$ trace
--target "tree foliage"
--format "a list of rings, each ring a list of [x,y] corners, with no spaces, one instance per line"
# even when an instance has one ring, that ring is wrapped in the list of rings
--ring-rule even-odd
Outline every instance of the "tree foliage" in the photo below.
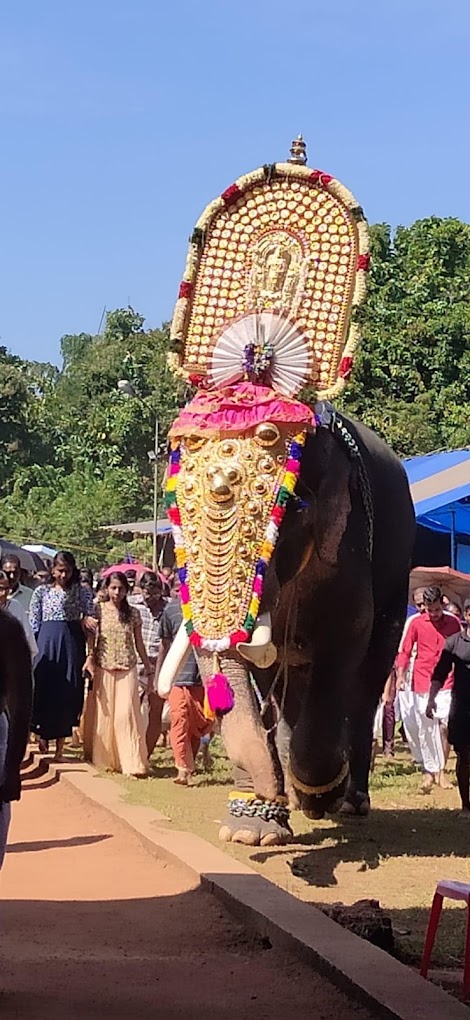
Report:
[[[440,219],[432,217],[398,229],[393,238],[389,226],[381,224],[371,229],[372,265],[368,300],[363,315],[363,340],[352,383],[343,400],[343,407],[371,426],[389,442],[401,457],[443,448],[470,444],[470,226],[455,219]]]
[[[167,369],[168,328],[146,329],[144,317],[129,307],[108,313],[102,335],[83,333],[62,337],[62,367],[23,361],[0,346],[0,534],[18,541],[39,539],[72,548],[89,561],[123,553],[124,545],[101,530],[106,524],[152,516],[153,470],[147,455],[153,448],[155,421],[158,417],[162,453],[167,431],[184,396]],[[351,383],[342,401],[343,409],[371,426],[389,442],[401,457],[470,444],[470,226],[457,220],[431,217],[393,231],[384,223],[371,229],[372,263],[368,301],[361,313],[363,340]],[[128,378],[138,396],[127,398],[117,390],[118,380]]]
[[[0,408],[4,424],[0,444],[0,533],[20,542],[40,538],[59,546],[69,546],[82,556],[122,554],[124,545],[101,530],[102,525],[153,516],[153,469],[147,454],[154,449],[155,422],[158,418],[160,452],[165,448],[166,432],[177,411],[181,396],[167,367],[168,328],[145,330],[143,317],[130,308],[108,313],[104,333],[95,337],[85,334],[64,337],[61,344],[63,363],[60,371],[51,366],[21,362],[2,348],[0,354]],[[118,391],[118,380],[125,378],[131,382],[137,396],[128,398]]]

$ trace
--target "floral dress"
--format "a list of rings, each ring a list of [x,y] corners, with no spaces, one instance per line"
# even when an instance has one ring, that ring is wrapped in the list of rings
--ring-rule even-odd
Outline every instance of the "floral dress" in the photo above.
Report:
[[[55,739],[70,736],[73,727],[78,725],[83,705],[84,689],[83,670],[86,654],[85,636],[81,621],[87,616],[95,616],[92,592],[75,583],[68,590],[50,585],[41,585],[34,591],[30,606],[30,621],[38,646],[34,669],[35,687],[33,709],[32,730],[45,740]]]

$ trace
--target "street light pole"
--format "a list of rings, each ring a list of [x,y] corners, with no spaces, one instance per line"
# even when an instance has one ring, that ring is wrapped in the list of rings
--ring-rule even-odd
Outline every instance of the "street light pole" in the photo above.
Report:
[[[159,502],[158,497],[158,458],[159,436],[159,424],[158,417],[156,417],[155,424],[154,450],[149,455],[149,459],[153,462],[154,474],[154,495],[153,518],[153,559],[152,564],[154,572],[157,572],[158,562],[158,506]],[[117,389],[124,395],[128,397],[132,397],[144,402],[129,380],[118,380]]]

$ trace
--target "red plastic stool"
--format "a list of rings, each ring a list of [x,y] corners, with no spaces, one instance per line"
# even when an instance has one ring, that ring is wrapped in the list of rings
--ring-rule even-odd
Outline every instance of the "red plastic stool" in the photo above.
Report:
[[[467,904],[468,912],[464,967],[463,986],[466,997],[470,997],[470,884],[448,880],[438,882],[432,904],[421,963],[420,974],[426,979],[441,912],[444,897],[463,901]]]

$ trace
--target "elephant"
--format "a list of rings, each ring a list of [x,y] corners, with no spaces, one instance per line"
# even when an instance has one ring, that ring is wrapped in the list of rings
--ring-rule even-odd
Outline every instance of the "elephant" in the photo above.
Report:
[[[234,692],[234,708],[221,717],[221,735],[234,772],[235,792],[230,796],[229,811],[220,830],[220,839],[256,845],[273,845],[290,839],[288,804],[299,806],[307,817],[317,819],[334,810],[365,816],[370,808],[368,785],[374,714],[395,658],[406,615],[409,573],[415,530],[414,512],[406,476],[398,458],[371,430],[325,404],[319,410],[318,427],[307,435],[294,496],[288,504],[266,575],[258,620],[261,631],[272,623],[272,632],[259,647],[255,633],[251,645],[241,643],[219,653],[219,665]],[[243,464],[243,438],[228,472],[224,459],[199,459],[200,470],[208,473],[205,489],[217,499],[234,497]],[[211,651],[195,648],[202,677],[206,683],[214,668]]]

